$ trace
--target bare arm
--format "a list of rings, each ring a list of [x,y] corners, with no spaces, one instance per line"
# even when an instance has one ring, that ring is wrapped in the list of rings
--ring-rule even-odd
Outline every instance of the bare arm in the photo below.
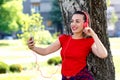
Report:
[[[100,58],[106,58],[108,54],[106,49],[102,43],[99,39],[96,33],[89,27],[88,26],[85,30],[84,28],[84,32],[88,35],[92,36],[95,42],[93,43],[92,48],[93,53]]]
[[[29,49],[30,49],[38,54],[42,55],[46,55],[54,52],[61,48],[61,46],[59,40],[57,40],[53,43],[47,47],[46,48],[36,47],[33,39],[29,39],[28,41],[28,45]]]
[[[102,43],[99,39],[97,35],[94,35],[93,37],[95,42],[94,43],[92,46],[92,50],[94,54],[101,58],[106,58],[108,54],[106,49]]]

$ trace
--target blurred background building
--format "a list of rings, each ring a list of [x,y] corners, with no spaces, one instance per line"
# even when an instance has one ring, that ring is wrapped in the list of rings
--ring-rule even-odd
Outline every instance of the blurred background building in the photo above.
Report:
[[[111,2],[110,6],[107,8],[107,14],[108,28],[108,35],[111,37],[120,37],[120,0],[110,0]],[[112,22],[109,20],[112,16],[113,17]],[[112,13],[113,13],[113,14],[112,15]],[[112,23],[113,23],[113,24],[112,25]]]
[[[111,6],[114,7],[116,13],[118,17],[118,21],[120,22],[120,0],[111,0]]]
[[[52,8],[52,0],[25,0],[23,3],[23,11],[26,15],[27,14],[31,15],[33,11],[35,13],[40,13],[40,14],[43,18],[43,24],[45,25],[45,29],[50,31],[51,34],[52,32],[52,34],[58,31],[57,30],[58,27],[56,27],[53,25],[51,19],[50,21],[50,16],[51,16],[50,12]]]

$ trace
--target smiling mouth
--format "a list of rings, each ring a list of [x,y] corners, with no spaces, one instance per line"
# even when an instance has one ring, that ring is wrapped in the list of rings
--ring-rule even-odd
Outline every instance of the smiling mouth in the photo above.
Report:
[[[74,31],[78,29],[77,27],[72,27],[73,32]]]

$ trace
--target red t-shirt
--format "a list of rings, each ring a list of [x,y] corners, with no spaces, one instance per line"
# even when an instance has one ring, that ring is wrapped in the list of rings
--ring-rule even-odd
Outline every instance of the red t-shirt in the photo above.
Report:
[[[74,76],[76,74],[86,66],[87,62],[86,63],[86,58],[89,53],[91,50],[91,46],[94,42],[93,38],[89,38],[75,39],[71,39],[73,38],[69,35],[62,34],[64,35],[59,36],[59,40],[62,48],[61,50],[62,64],[62,69],[61,71],[62,75],[67,76]]]

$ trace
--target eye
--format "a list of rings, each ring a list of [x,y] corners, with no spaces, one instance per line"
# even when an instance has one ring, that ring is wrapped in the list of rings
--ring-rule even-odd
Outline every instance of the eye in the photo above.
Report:
[[[70,20],[70,23],[76,22],[74,23],[80,23],[82,21],[78,20]]]
[[[80,23],[80,21],[78,20],[76,20],[76,23]]]
[[[74,22],[72,21],[74,20],[70,20],[70,23]]]

